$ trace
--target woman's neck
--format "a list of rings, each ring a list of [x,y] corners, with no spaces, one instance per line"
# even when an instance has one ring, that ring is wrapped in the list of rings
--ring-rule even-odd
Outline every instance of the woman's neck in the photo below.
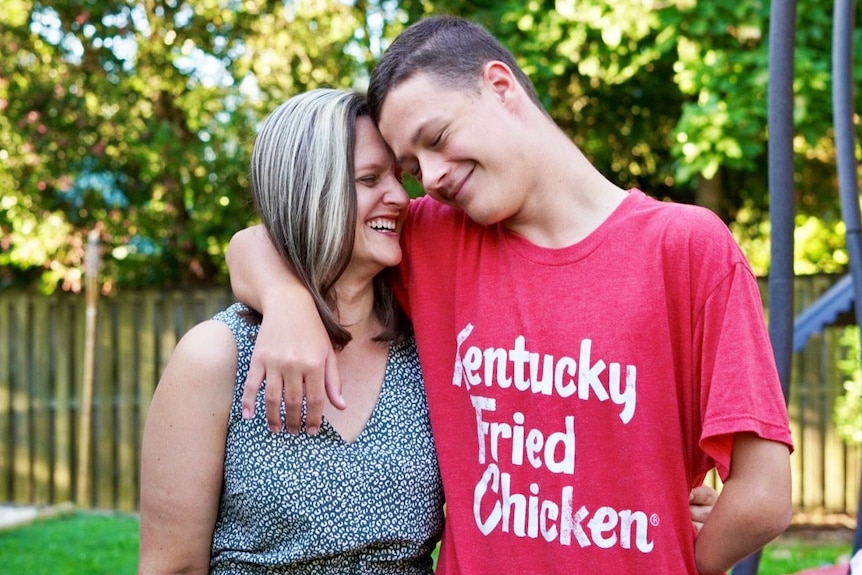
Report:
[[[369,282],[362,284],[352,284],[348,282],[338,282],[335,287],[337,306],[337,313],[340,324],[349,332],[355,341],[361,341],[373,338],[379,334],[382,326],[374,311],[374,292],[373,283]]]

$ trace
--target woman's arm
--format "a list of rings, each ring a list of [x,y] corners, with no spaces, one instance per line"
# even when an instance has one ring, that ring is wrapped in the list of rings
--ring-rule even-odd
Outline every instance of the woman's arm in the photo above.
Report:
[[[213,532],[218,511],[222,483],[228,418],[235,384],[237,357],[236,346],[229,328],[221,322],[207,321],[191,329],[178,344],[155,391],[148,413],[142,442],[139,575],[208,574]]]
[[[695,551],[698,570],[701,575],[721,574],[742,559],[759,549],[784,531],[790,522],[792,514],[791,491],[791,475],[788,447],[784,444],[763,439],[751,434],[737,434],[734,438],[730,472],[715,505],[704,524],[695,542]]]
[[[252,356],[243,396],[243,417],[250,418],[254,411],[254,401],[262,382],[266,380],[265,398],[268,424],[273,433],[282,430],[280,408],[283,401],[285,406],[285,420],[289,433],[299,433],[301,425],[302,395],[307,399],[306,431],[313,436],[319,429],[325,397],[338,409],[345,408],[335,355],[328,335],[313,300],[307,290],[296,278],[276,250],[262,225],[240,230],[232,237],[226,257],[233,291],[236,298],[262,313],[264,317]]]
[[[702,484],[690,491],[689,498],[689,505],[692,522],[696,532],[699,532],[708,518],[718,498],[718,494],[716,490],[709,486]]]

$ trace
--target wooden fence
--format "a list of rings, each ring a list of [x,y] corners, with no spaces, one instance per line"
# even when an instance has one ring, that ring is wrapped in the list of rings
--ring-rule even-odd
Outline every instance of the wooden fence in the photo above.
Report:
[[[49,297],[20,292],[0,291],[0,502],[47,504],[77,499],[77,473],[82,380],[81,359],[84,355],[85,297],[62,294]],[[149,402],[157,381],[177,341],[190,327],[227,305],[232,299],[227,288],[198,291],[187,290],[127,292],[100,300],[97,315],[94,381],[90,429],[89,486],[83,500],[75,501],[81,506],[132,511],[138,507],[140,441]]]
[[[179,290],[124,291],[119,295],[100,299],[98,306],[93,398],[91,408],[89,477],[83,497],[78,497],[77,473],[85,324],[85,297],[65,294],[46,296],[15,291],[0,291],[0,502],[43,504],[74,501],[80,506],[135,511],[138,505],[140,440],[149,401],[159,377],[178,339],[194,324],[207,318],[233,300],[226,287],[199,291]],[[792,459],[794,478],[794,504],[797,512],[856,514],[861,460],[859,446],[846,446],[836,434],[831,418],[833,400],[841,393],[843,379],[836,366],[842,352],[838,344],[839,328],[831,328],[811,339],[804,351],[795,355],[791,385],[790,410],[796,449]],[[797,279],[796,296],[798,306],[805,306],[831,285],[835,277],[809,277]]]
[[[859,445],[848,445],[841,440],[832,421],[834,400],[843,393],[844,376],[837,365],[846,355],[839,342],[843,327],[830,327],[810,339],[803,350],[794,354],[790,387],[789,410],[795,449],[791,460],[793,475],[793,500],[797,511],[813,513],[849,513],[855,515],[858,504],[862,450]],[[798,310],[804,309],[839,278],[831,276],[807,276],[797,278],[795,284],[795,305]],[[764,280],[761,291],[766,292]]]

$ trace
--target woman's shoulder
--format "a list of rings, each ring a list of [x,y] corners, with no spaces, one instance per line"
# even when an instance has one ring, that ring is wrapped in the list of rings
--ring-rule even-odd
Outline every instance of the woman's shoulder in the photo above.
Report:
[[[154,402],[183,405],[190,419],[223,412],[226,416],[230,406],[236,377],[237,354],[233,336],[226,325],[218,321],[208,320],[193,326],[178,342],[162,374],[154,394]]]
[[[229,326],[223,322],[212,319],[201,322],[190,329],[179,341],[171,358],[171,362],[178,361],[189,368],[198,370],[202,374],[221,374],[227,372],[235,373],[237,354],[236,345],[234,337]]]

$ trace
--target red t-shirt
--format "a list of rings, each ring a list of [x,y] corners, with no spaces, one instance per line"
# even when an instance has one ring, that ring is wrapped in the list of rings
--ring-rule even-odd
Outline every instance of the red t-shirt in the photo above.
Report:
[[[787,415],[764,322],[755,276],[723,223],[705,208],[656,201],[635,190],[596,231],[579,243],[563,249],[542,249],[498,225],[485,227],[472,223],[463,213],[426,198],[413,201],[403,237],[404,255],[397,291],[414,323],[447,504],[447,517],[437,574],[449,575],[551,573],[584,574],[609,573],[696,574],[688,493],[713,466],[726,478],[733,432],[747,431],[791,445]]]

